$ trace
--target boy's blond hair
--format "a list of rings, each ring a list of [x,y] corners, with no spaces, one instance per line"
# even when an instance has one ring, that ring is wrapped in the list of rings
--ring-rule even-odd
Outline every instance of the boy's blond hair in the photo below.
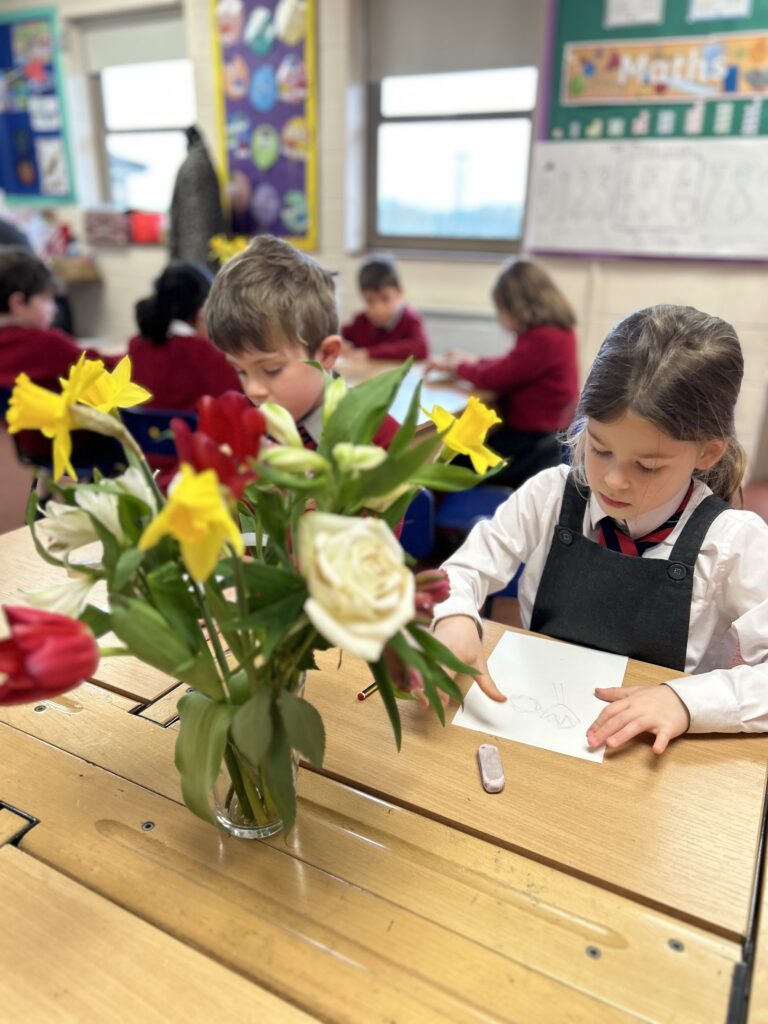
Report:
[[[268,352],[275,351],[287,343],[302,344],[312,356],[324,339],[339,332],[339,321],[333,275],[285,241],[270,235],[260,235],[253,239],[248,248],[227,262],[215,278],[205,306],[204,314],[209,336],[220,350],[235,356],[253,348]]]

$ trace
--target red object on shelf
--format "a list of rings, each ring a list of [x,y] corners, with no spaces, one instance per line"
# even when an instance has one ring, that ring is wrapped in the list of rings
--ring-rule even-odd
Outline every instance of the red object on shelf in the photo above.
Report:
[[[162,213],[151,212],[129,211],[131,242],[135,244],[159,244],[164,241],[165,231],[166,215]]]

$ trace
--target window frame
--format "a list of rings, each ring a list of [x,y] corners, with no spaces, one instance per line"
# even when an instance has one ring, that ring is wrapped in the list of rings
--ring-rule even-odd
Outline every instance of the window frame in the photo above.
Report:
[[[507,255],[522,252],[527,216],[527,204],[536,122],[536,108],[526,111],[502,111],[453,114],[384,116],[381,112],[381,82],[368,82],[366,168],[366,239],[368,247],[374,249],[397,249],[427,252],[436,251],[486,253]],[[451,121],[474,121],[479,120],[526,120],[530,122],[531,131],[526,173],[526,191],[519,239],[489,239],[443,236],[428,236],[382,235],[377,229],[378,140],[380,127],[385,124]]]
[[[88,87],[96,132],[99,143],[95,148],[96,162],[96,171],[100,200],[103,204],[123,208],[112,195],[112,183],[109,171],[109,159],[106,139],[111,135],[150,134],[166,134],[172,132],[185,133],[191,124],[156,127],[142,127],[110,130],[107,125],[102,83],[102,69],[90,72],[88,76]],[[170,198],[168,210],[156,211],[167,214],[170,210]],[[169,62],[180,58],[168,58]],[[197,98],[195,94],[195,103],[197,106]]]

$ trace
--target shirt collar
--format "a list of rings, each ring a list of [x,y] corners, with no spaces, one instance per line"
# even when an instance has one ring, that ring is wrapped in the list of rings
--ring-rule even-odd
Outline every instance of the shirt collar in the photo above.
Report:
[[[322,404],[313,410],[298,423],[304,428],[315,443],[319,443],[322,433],[323,428],[322,417]]]
[[[691,482],[687,480],[684,486],[672,499],[658,507],[630,520],[624,520],[616,519],[616,521],[633,539],[644,536],[663,524],[678,508]],[[589,514],[591,530],[596,531],[598,523],[608,515],[601,507],[595,495],[591,493],[589,504]]]
[[[184,337],[191,336],[195,336],[196,333],[193,327],[185,321],[178,319],[172,319],[167,330],[167,336],[179,336]]]

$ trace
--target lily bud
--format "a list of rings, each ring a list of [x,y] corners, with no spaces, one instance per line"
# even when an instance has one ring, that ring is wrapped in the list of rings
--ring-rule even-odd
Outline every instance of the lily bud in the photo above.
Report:
[[[294,420],[290,413],[283,407],[273,402],[267,402],[259,407],[266,420],[268,435],[282,444],[294,448],[303,448],[303,444]]]
[[[381,464],[387,457],[385,450],[376,445],[355,445],[349,442],[340,442],[333,447],[333,455],[341,472],[356,478],[361,472],[375,468]]]
[[[346,381],[340,377],[336,377],[325,388],[322,412],[322,419],[324,427],[331,418],[341,402],[347,393],[348,387]]]
[[[12,636],[0,642],[0,673],[6,676],[0,683],[0,705],[19,704],[54,697],[71,689],[94,674],[99,661],[99,648],[89,628],[83,623],[64,616],[28,608],[4,606],[4,610]]]
[[[276,469],[291,473],[320,472],[328,471],[329,465],[326,459],[313,450],[302,448],[288,447],[274,447],[263,452],[261,458],[262,463]]]

